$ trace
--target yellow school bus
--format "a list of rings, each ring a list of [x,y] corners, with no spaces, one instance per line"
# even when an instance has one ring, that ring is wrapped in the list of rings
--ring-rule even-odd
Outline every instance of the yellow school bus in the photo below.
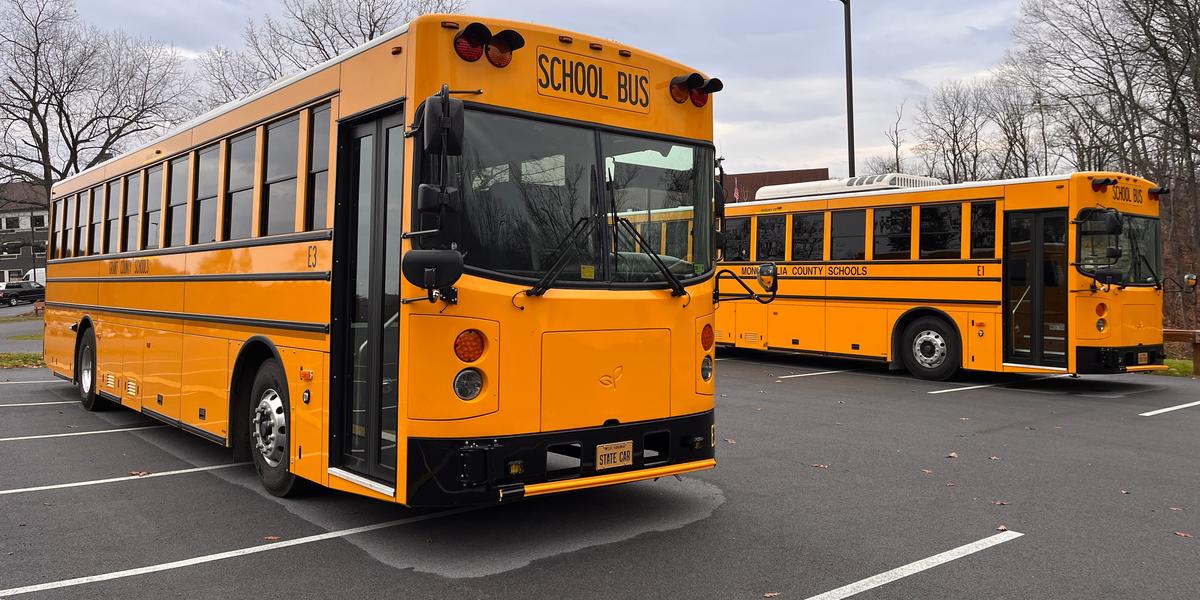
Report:
[[[45,360],[54,374],[77,383],[85,409],[119,404],[233,449],[237,457],[252,458],[267,490],[288,496],[308,482],[411,506],[474,504],[686,473],[713,467],[714,161],[711,96],[722,83],[675,62],[606,39],[530,24],[457,15],[431,15],[240,101],[215,109],[143,147],[58,183],[53,189],[53,257],[48,266]],[[686,251],[676,256],[650,250],[624,212],[665,210],[687,221]]]
[[[744,301],[722,301],[717,312],[716,338],[719,345],[879,360],[923,378],[947,379],[961,368],[983,371],[1033,373],[1109,373],[1163,369],[1162,299],[1164,294],[1158,219],[1160,199],[1167,191],[1137,176],[1104,172],[929,187],[791,197],[786,189],[763,188],[756,197],[785,196],[729,205],[723,231],[725,242],[722,266],[748,272],[760,261],[779,263],[779,299],[770,306]]]

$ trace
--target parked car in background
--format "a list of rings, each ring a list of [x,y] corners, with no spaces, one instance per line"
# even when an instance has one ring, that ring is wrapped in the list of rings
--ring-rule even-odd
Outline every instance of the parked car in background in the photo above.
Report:
[[[20,303],[25,302],[32,302],[45,299],[45,289],[43,285],[34,281],[11,281],[6,283],[0,283],[0,303],[15,306]]]

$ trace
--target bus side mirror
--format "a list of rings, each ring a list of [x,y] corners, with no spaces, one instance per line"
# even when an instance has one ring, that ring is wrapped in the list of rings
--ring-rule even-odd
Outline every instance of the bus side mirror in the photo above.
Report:
[[[465,111],[463,101],[451,97],[448,85],[444,85],[439,93],[428,98],[424,103],[422,127],[424,151],[430,155],[461,156],[465,131]]]
[[[1105,285],[1110,285],[1119,282],[1124,274],[1123,270],[1115,268],[1097,268],[1094,275],[1096,280]]]
[[[778,284],[778,267],[773,263],[765,263],[758,267],[757,279],[758,283],[763,289],[766,292],[774,294],[777,290]]]
[[[1122,249],[1119,247],[1106,247],[1106,258],[1115,261],[1121,258],[1122,254]]]
[[[401,267],[404,278],[411,284],[427,291],[427,298],[431,303],[443,297],[453,303],[456,299],[451,287],[462,276],[464,268],[463,255],[455,250],[411,250],[403,256]]]
[[[1193,274],[1186,274],[1183,279],[1186,287],[1194,291],[1197,286],[1197,275]]]
[[[419,184],[417,192],[417,201],[416,206],[420,221],[420,229],[428,231],[439,231],[436,237],[453,242],[456,238],[457,215],[460,204],[460,195],[457,187],[429,184]]]

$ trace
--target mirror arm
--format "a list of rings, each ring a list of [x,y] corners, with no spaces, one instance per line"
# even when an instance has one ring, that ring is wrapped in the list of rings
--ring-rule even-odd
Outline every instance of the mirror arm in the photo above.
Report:
[[[777,288],[771,291],[769,297],[765,298],[761,295],[755,292],[744,282],[740,276],[730,269],[722,269],[717,272],[715,277],[713,297],[713,301],[719,303],[721,299],[730,300],[736,300],[751,299],[763,304],[769,304],[775,300],[777,293]],[[722,278],[731,278],[741,286],[746,291],[746,295],[723,295],[719,290],[720,282]]]

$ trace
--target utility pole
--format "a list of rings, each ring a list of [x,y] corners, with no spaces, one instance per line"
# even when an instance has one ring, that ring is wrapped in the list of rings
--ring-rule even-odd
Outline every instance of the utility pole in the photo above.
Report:
[[[840,0],[844,6],[844,24],[845,34],[844,38],[845,52],[846,86],[847,110],[848,150],[848,169],[849,177],[855,177],[856,173],[855,164],[853,92],[852,71],[851,0]]]

